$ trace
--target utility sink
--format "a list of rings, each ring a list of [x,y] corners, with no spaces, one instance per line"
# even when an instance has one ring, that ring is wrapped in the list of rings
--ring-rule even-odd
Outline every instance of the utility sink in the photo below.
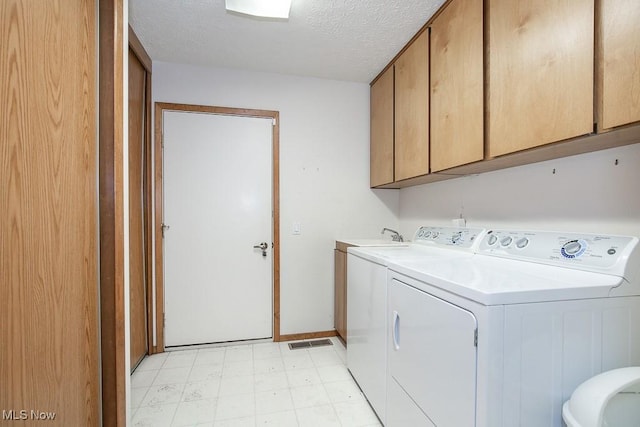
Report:
[[[409,242],[401,242],[393,241],[389,239],[337,239],[337,241],[345,243],[349,245],[362,247],[363,246],[408,246]]]

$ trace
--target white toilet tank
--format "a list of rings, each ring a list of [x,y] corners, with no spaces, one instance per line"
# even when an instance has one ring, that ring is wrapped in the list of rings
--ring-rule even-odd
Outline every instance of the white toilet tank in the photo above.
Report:
[[[640,427],[640,367],[629,367],[612,370],[597,375],[578,386],[570,398],[563,406],[563,418],[568,427]]]

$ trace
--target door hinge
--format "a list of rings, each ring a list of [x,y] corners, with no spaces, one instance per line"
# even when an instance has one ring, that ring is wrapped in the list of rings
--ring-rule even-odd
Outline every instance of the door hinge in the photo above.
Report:
[[[478,329],[476,328],[474,332],[474,347],[478,347]]]
[[[272,125],[275,126],[277,125],[277,120],[276,118],[272,118]]]

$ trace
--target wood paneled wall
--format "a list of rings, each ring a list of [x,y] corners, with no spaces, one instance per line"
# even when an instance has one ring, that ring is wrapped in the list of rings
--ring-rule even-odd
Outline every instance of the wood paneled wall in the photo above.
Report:
[[[98,314],[98,222],[96,108],[96,2],[92,0],[1,0],[0,5],[0,384],[0,404],[4,423],[12,410],[14,418],[27,417],[21,425],[92,426],[100,425]],[[54,417],[52,422],[37,421],[42,414]]]

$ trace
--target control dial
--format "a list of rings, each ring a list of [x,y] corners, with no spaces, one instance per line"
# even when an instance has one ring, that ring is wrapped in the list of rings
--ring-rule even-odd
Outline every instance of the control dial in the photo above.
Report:
[[[584,253],[586,249],[586,242],[582,240],[572,240],[567,242],[562,246],[561,250],[561,254],[566,258],[574,258],[578,257]]]
[[[529,239],[526,237],[522,237],[516,241],[516,247],[520,249],[524,249],[529,243]]]
[[[508,236],[506,237],[504,237],[500,242],[501,246],[506,247],[510,245],[512,243],[513,239],[512,237]]]
[[[487,242],[489,246],[495,245],[498,239],[496,235],[495,234],[491,234],[488,238],[488,240]]]

